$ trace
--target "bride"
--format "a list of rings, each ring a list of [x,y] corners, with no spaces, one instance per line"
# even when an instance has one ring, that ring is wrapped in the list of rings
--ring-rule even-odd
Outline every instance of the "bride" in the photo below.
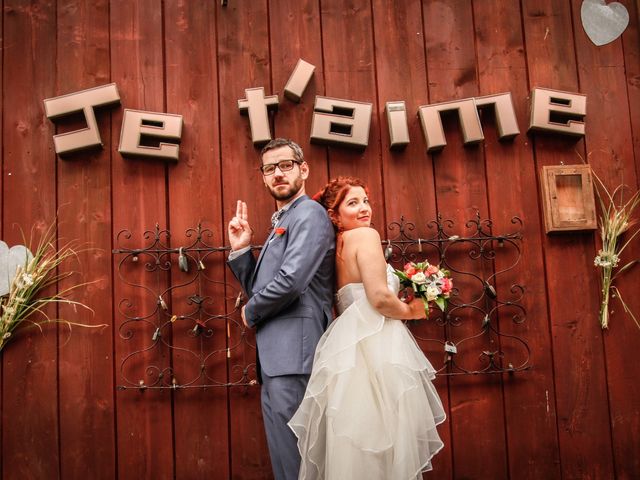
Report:
[[[443,407],[432,382],[435,372],[401,319],[424,319],[424,305],[419,298],[407,304],[398,299],[399,280],[385,262],[379,234],[370,225],[372,212],[364,183],[357,178],[339,177],[330,182],[314,198],[325,207],[337,231],[336,252],[337,309],[339,316],[332,322],[317,346],[312,373],[301,405],[288,424],[297,436],[302,459],[299,479],[421,479],[421,472],[431,470],[431,458],[444,446],[435,427],[446,419]]]

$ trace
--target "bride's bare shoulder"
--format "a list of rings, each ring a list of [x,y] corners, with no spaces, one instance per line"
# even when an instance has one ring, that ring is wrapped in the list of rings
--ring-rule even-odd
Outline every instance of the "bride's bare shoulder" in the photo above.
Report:
[[[343,237],[345,242],[354,243],[371,242],[380,243],[380,236],[378,232],[373,228],[369,227],[359,227],[344,232]]]

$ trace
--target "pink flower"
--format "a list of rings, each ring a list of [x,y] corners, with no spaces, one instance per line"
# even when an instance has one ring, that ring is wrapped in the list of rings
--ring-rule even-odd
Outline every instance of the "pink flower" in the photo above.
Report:
[[[451,292],[453,285],[453,281],[449,278],[446,277],[442,279],[442,292],[443,294],[447,294]]]
[[[404,273],[410,278],[415,274],[417,273],[415,266],[412,262],[409,262],[405,264],[404,269]]]
[[[429,265],[426,270],[427,275],[431,275],[436,274],[439,270],[439,268],[438,267],[433,265]]]

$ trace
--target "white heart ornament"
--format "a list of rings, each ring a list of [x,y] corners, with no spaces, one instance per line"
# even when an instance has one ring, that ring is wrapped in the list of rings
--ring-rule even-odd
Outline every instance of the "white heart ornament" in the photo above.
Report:
[[[8,294],[10,290],[10,285],[15,276],[18,266],[23,266],[33,258],[33,256],[29,250],[29,249],[21,245],[17,245],[10,248],[8,246],[5,242],[0,241],[0,297]]]
[[[625,6],[618,2],[613,2],[607,5],[605,0],[584,0],[581,7],[581,18],[584,31],[592,42],[597,46],[601,46],[611,42],[618,38],[624,31],[628,25],[629,21],[629,14]]]

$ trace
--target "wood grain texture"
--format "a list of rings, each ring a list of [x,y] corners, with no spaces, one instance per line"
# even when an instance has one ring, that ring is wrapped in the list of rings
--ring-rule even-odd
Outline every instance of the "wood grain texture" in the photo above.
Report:
[[[213,245],[223,245],[222,218],[221,177],[218,130],[214,121],[218,113],[217,64],[210,60],[217,47],[215,27],[216,23],[215,3],[206,1],[191,2],[165,2],[165,24],[167,79],[167,111],[183,114],[185,127],[181,143],[181,161],[169,167],[169,222],[172,231],[171,244],[175,247],[190,245],[195,240],[187,233],[199,223],[212,231],[204,240]],[[191,259],[188,274],[173,268],[171,272],[171,285],[187,285],[173,290],[171,298],[172,314],[187,315],[194,311],[194,304],[188,300],[195,292],[206,298],[205,312],[197,318],[211,329],[212,335],[190,335],[195,323],[193,317],[173,323],[174,350],[172,356],[172,365],[178,382],[187,383],[201,376],[201,364],[191,352],[218,352],[204,360],[207,376],[199,381],[208,384],[214,380],[223,383],[227,381],[226,332],[224,290],[225,267],[222,255],[207,258],[205,272],[207,281],[194,282],[197,266]],[[227,390],[223,388],[187,389],[176,393],[174,400],[174,422],[176,477],[186,479],[229,478],[229,464]],[[210,318],[220,314],[223,318]]]
[[[434,234],[426,225],[437,217],[435,187],[433,169],[433,157],[427,154],[424,139],[416,113],[419,106],[429,103],[425,62],[425,44],[421,1],[396,2],[385,0],[373,1],[374,36],[376,41],[376,55],[375,59],[378,97],[379,101],[377,114],[380,119],[381,143],[381,154],[384,194],[384,206],[387,222],[399,222],[402,217],[416,226],[411,233],[414,237],[427,238]],[[386,101],[405,101],[410,140],[409,145],[401,151],[389,149],[389,139],[385,108]],[[452,458],[450,424],[446,422],[437,429],[446,447],[433,459],[433,470],[425,478],[452,478]],[[431,320],[412,326],[413,332],[417,337],[444,340],[445,329]],[[434,365],[440,363],[443,354],[442,343],[435,341],[418,342]],[[441,377],[436,380],[438,392],[445,408],[448,412],[448,378]],[[386,230],[386,238],[392,238],[399,233],[396,228]],[[426,258],[432,262],[438,261],[425,252]]]
[[[248,120],[236,107],[247,88],[261,87],[280,98],[279,110],[270,117],[272,136],[290,137],[302,144],[312,172],[306,188],[311,195],[335,175],[359,175],[370,185],[375,226],[384,238],[398,233],[386,226],[401,217],[416,222],[414,236],[432,237],[428,222],[439,214],[455,221],[455,234],[466,234],[464,223],[478,213],[493,222],[493,233],[511,232],[514,214],[523,219],[521,258],[515,269],[496,275],[499,299],[509,299],[513,283],[524,285],[525,322],[518,326],[507,308],[491,319],[503,335],[521,335],[531,348],[531,370],[512,375],[440,376],[435,382],[449,416],[439,430],[445,444],[425,478],[634,479],[640,470],[640,419],[637,352],[640,340],[638,329],[614,298],[610,329],[603,333],[598,324],[599,292],[598,270],[592,264],[600,244],[595,232],[544,234],[538,176],[541,166],[589,162],[610,189],[623,182],[638,189],[640,174],[640,6],[637,0],[619,0],[629,11],[630,23],[620,39],[598,48],[585,36],[580,17],[581,0],[265,0],[241,1],[115,0],[5,0],[0,24],[1,190],[0,231],[8,245],[22,243],[19,227],[38,236],[58,214],[59,242],[75,239],[92,247],[72,267],[93,283],[73,297],[93,307],[94,316],[63,306],[49,314],[84,322],[111,324],[105,331],[45,327],[17,333],[1,354],[1,478],[66,478],[172,479],[211,478],[272,479],[257,386],[177,390],[115,390],[127,381],[153,383],[162,369],[182,383],[199,374],[199,368],[185,352],[160,345],[129,359],[129,354],[153,346],[152,336],[159,318],[157,297],[131,284],[145,284],[156,294],[192,278],[176,269],[145,271],[143,257],[136,266],[111,249],[147,246],[144,230],[171,229],[165,243],[174,248],[190,242],[186,230],[200,222],[212,232],[207,241],[216,246],[228,244],[226,227],[240,198],[248,202],[255,246],[265,241],[275,203],[262,184],[257,147],[252,144]],[[186,337],[186,321],[166,330],[164,339],[176,346],[215,351],[205,362],[211,381],[236,382],[255,356],[253,331],[243,332],[234,302],[239,288],[225,264],[223,251],[205,260],[208,283],[176,288],[164,299],[174,313],[189,311],[188,297],[197,290],[212,298],[211,338]],[[521,133],[510,142],[498,141],[494,114],[481,111],[484,142],[465,149],[456,117],[444,115],[445,149],[429,155],[416,113],[420,105],[511,91]],[[60,159],[54,154],[52,134],[81,128],[78,118],[53,122],[45,117],[42,99],[116,82],[122,104],[96,112],[104,148]],[[184,115],[180,160],[175,164],[123,157],[117,151],[124,108]],[[314,101],[317,94],[374,104],[368,147],[362,151],[309,143]],[[535,86],[587,94],[586,137],[578,140],[556,134],[527,133],[531,89]],[[403,150],[390,151],[385,101],[405,100],[411,143]],[[483,336],[464,344],[455,360],[473,369],[485,364],[478,351],[502,349],[507,356],[519,352],[507,337],[486,342]],[[300,103],[285,98],[282,91],[299,57],[317,66]],[[441,364],[444,328],[426,321],[413,328],[420,345],[434,365]],[[461,252],[447,252],[447,259],[483,277],[508,268],[512,257],[472,262]],[[636,266],[616,281],[625,301],[638,317],[640,270]],[[480,322],[464,309],[457,312],[464,326],[449,329],[455,341],[481,330]],[[462,274],[455,280],[464,301],[469,301],[471,278]],[[622,261],[640,257],[637,237]],[[131,239],[117,234],[130,229]]]
[[[373,209],[372,221],[376,229],[383,235],[386,220],[383,206],[384,202],[381,173],[379,164],[380,152],[380,136],[376,88],[374,47],[372,18],[370,2],[363,0],[350,0],[346,2],[333,0],[321,1],[321,15],[326,96],[372,103],[373,107],[368,147],[363,151],[333,147],[329,147],[329,177],[333,178],[342,175],[359,177],[367,184]]]
[[[450,418],[453,449],[454,477],[471,478],[480,471],[489,478],[504,478],[507,474],[507,453],[504,430],[504,414],[500,378],[481,378],[469,376],[450,378]],[[468,41],[474,34],[472,3],[468,1],[423,2],[424,25],[427,49],[427,72],[431,103],[477,96],[479,92],[474,44]],[[475,218],[477,211],[483,219],[489,216],[486,184],[482,179],[486,176],[482,146],[464,148],[457,116],[447,115],[443,122],[447,137],[447,145],[441,153],[433,155],[438,212],[445,218],[455,221],[455,233],[463,237],[467,234],[465,223]],[[494,340],[479,334],[481,330],[477,315],[473,315],[473,309],[463,308],[453,313],[462,319],[463,326],[451,329],[452,339],[457,344],[462,338],[479,335],[459,346],[456,362],[472,370],[482,368],[483,360],[472,352],[495,349]],[[490,262],[471,261],[464,253],[451,251],[448,257],[451,265],[482,277],[487,276],[493,267]],[[456,281],[461,293],[458,302],[471,303],[473,294],[469,293],[472,279],[458,274]]]
[[[640,168],[638,160],[640,157],[640,109],[634,107],[640,104],[640,49],[636,46],[640,45],[640,28],[637,23],[632,20],[635,18],[640,18],[640,3],[631,1],[626,3],[626,7],[629,12],[631,20],[629,25],[623,34],[622,39],[625,62],[625,68],[627,80],[628,100],[633,135],[634,157],[636,168],[636,177],[640,178]]]
[[[80,272],[59,285],[64,289],[81,282],[92,282],[85,287],[76,290],[72,298],[89,306],[94,312],[69,305],[60,305],[59,312],[61,318],[90,325],[105,324],[107,328],[94,329],[76,328],[71,332],[61,327],[59,358],[61,477],[67,479],[85,479],[88,470],[94,471],[95,478],[111,479],[115,476],[116,453],[112,342],[112,284],[110,252],[112,248],[111,209],[111,109],[100,109],[96,114],[101,137],[105,148],[84,154],[79,162],[77,156],[58,161],[58,211],[60,244],[76,241],[82,251],[74,261],[64,265],[68,269]],[[109,83],[109,1],[75,2],[68,1],[57,3],[58,43],[57,77],[58,83],[56,94],[62,94]],[[77,35],[78,31],[86,32],[86,38]],[[95,378],[105,379],[96,383]]]
[[[306,183],[306,190],[310,197],[326,184],[328,179],[327,147],[320,145],[315,145],[310,142],[310,135],[314,104],[317,95],[324,95],[324,73],[319,2],[312,0],[286,0],[278,2],[270,2],[269,7],[270,30],[271,72],[274,92],[277,92],[280,99],[280,108],[274,119],[274,137],[290,138],[299,143],[305,154],[310,170],[310,175]],[[300,57],[315,66],[315,72],[298,104],[284,97],[283,90]]]
[[[595,47],[581,30],[577,30],[575,37],[580,88],[597,107],[597,114],[590,117],[586,127],[585,146],[589,163],[611,192],[618,185],[624,183],[632,188],[625,193],[625,198],[638,189],[637,165],[634,161],[634,148],[631,110],[638,110],[638,104],[633,105],[627,98],[631,99],[627,75],[633,71],[633,62],[631,58],[631,72],[626,71],[623,40],[620,38],[602,47]],[[624,311],[618,299],[614,298],[610,309],[612,313],[609,331],[600,333],[604,339],[604,359],[606,366],[609,408],[609,419],[603,411],[598,421],[604,438],[596,443],[600,449],[607,445],[603,440],[611,438],[615,475],[622,479],[631,479],[640,472],[640,458],[634,453],[640,444],[640,413],[637,406],[637,400],[640,396],[640,387],[632,380],[640,375],[640,365],[634,358],[634,353],[640,349],[640,337],[638,327]],[[635,268],[620,277],[620,294],[632,312],[640,312],[640,300],[635,292],[640,284],[640,269]],[[640,244],[634,241],[622,256],[621,265],[640,257]],[[573,1],[573,20],[576,25],[579,21],[579,2]],[[602,479],[610,475],[602,465]],[[632,19],[632,2],[626,2]],[[608,423],[612,429],[610,438],[606,429]],[[598,241],[595,248],[601,248]],[[621,241],[627,240],[629,233]]]
[[[517,297],[518,293],[511,290],[514,284],[524,285],[523,306],[526,312],[524,324],[516,324],[512,319],[519,311],[507,308],[499,310],[499,328],[501,333],[526,338],[530,351],[532,370],[504,378],[504,391],[506,435],[510,478],[556,478],[560,477],[555,397],[552,357],[544,282],[540,272],[544,271],[538,203],[537,178],[534,158],[526,135],[528,90],[524,38],[520,25],[521,12],[518,3],[507,0],[492,2],[475,1],[473,5],[480,91],[481,96],[510,91],[521,132],[513,141],[499,142],[495,116],[485,109],[482,114],[487,185],[489,204],[495,234],[511,232],[519,228],[510,221],[515,215],[523,221],[522,257],[516,267],[497,277],[496,287],[499,297],[505,299]],[[512,362],[516,366],[526,361],[526,353],[520,344],[506,336],[501,338],[500,345],[506,356],[504,362]],[[513,267],[514,257],[497,254],[495,271],[503,271]]]
[[[23,231],[28,241],[31,230],[35,246],[49,226],[55,223],[55,180],[56,164],[52,139],[55,126],[45,117],[41,100],[54,95],[56,74],[55,63],[46,59],[56,59],[55,41],[56,15],[54,2],[39,2],[35,4],[8,1],[3,4],[3,60],[5,64],[3,86],[10,95],[4,95],[3,125],[3,198],[10,201],[3,209],[3,239],[8,245],[23,244]],[[42,334],[37,327],[16,332],[2,353],[3,368],[2,403],[2,479],[41,478],[59,479],[60,452],[58,446],[59,425],[58,412],[58,373],[56,324],[43,326]],[[47,307],[46,314],[54,318],[58,315],[56,307]],[[43,61],[24,62],[35,57]],[[56,290],[52,287],[47,293],[51,296]]]
[[[4,155],[4,121],[0,121],[0,194],[4,200],[4,188],[3,190],[5,172]],[[3,219],[4,217],[4,201],[0,208],[0,238],[5,239],[5,232]],[[4,435],[0,434],[0,475],[3,470],[2,463],[3,465],[4,452],[3,445]],[[4,92],[4,62],[0,60],[0,92]],[[0,23],[0,47],[4,52],[4,21]],[[3,384],[3,362],[0,357],[0,389]],[[0,95],[0,111],[3,111],[4,101],[4,95]],[[3,411],[3,395],[0,390],[0,412]],[[3,425],[3,416],[0,414],[0,425]]]
[[[266,95],[274,94],[271,84],[270,55],[268,41],[268,28],[267,1],[251,2],[251,7],[231,1],[228,6],[217,10],[220,119],[220,147],[221,169],[225,172],[224,187],[221,193],[223,209],[223,226],[235,215],[237,199],[245,201],[248,206],[249,221],[254,231],[253,244],[261,245],[269,233],[271,215],[275,209],[275,203],[264,186],[260,169],[259,150],[252,145],[247,116],[241,116],[236,101],[245,97],[244,88],[264,87]],[[256,386],[232,388],[229,392],[230,458],[231,479],[266,479],[272,476],[260,405],[260,387]],[[255,345],[254,331],[249,330],[243,338],[240,317],[237,313],[234,321],[230,322],[230,343],[244,346],[231,351],[229,366],[255,364],[255,350],[247,345]],[[227,268],[227,282],[233,285],[228,291],[236,292],[241,290],[231,273]],[[237,371],[232,371],[229,378],[238,380],[239,376]]]
[[[610,435],[607,418],[608,408],[603,346],[597,319],[598,305],[597,277],[593,269],[594,239],[591,231],[569,235],[543,236],[547,288],[553,350],[560,453],[563,478],[611,478],[613,466]],[[530,89],[539,85],[552,85],[576,92],[581,90],[577,75],[578,70],[573,53],[575,43],[565,27],[571,20],[571,6],[565,2],[549,0],[544,2],[523,2],[523,11]],[[575,143],[559,137],[535,135],[534,151],[537,169],[544,165],[557,165],[559,157],[567,159],[566,164],[582,162],[576,152],[585,157],[584,142]],[[566,268],[566,258],[573,259],[570,269]],[[565,288],[566,285],[580,285],[580,288]]]
[[[122,105],[128,108],[157,112],[165,112],[164,68],[162,14],[162,3],[156,0],[146,0],[139,2],[116,1],[110,5],[111,57],[119,60],[113,63],[111,71],[112,80],[118,84]],[[122,271],[125,281],[121,278],[114,283],[115,368],[117,385],[124,384],[123,374],[134,382],[141,380],[147,385],[157,381],[158,370],[146,370],[147,365],[155,365],[163,368],[169,364],[169,352],[161,343],[153,349],[153,333],[161,315],[157,300],[150,292],[162,292],[167,288],[168,274],[160,270],[149,272],[130,262]],[[173,478],[175,473],[172,419],[172,394],[168,391],[150,391],[127,390],[116,392],[118,460],[118,478],[125,479],[150,478],[164,479]],[[161,162],[124,158],[117,152],[123,109],[117,109],[113,116],[112,139],[113,225],[114,235],[127,228],[132,234],[130,241],[118,237],[119,248],[151,244],[143,238],[144,230],[153,230],[157,223],[162,230],[167,228],[166,166]],[[126,322],[126,314],[147,318],[142,321]],[[130,359],[126,361],[128,355],[144,349],[149,350]],[[120,257],[114,256],[114,271],[118,272]],[[149,292],[125,282],[147,285]],[[140,262],[150,262],[150,258],[141,257]]]

